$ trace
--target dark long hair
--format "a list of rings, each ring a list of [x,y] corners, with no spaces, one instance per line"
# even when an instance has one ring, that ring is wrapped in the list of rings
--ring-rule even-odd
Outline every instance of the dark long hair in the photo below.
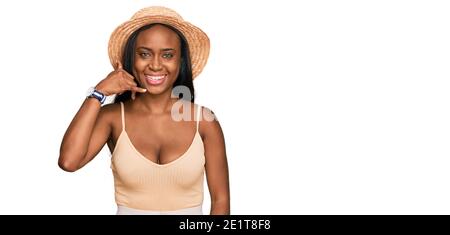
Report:
[[[188,44],[183,34],[173,27],[168,25],[155,23],[143,26],[136,31],[132,33],[127,42],[125,46],[122,61],[123,69],[134,77],[133,70],[135,51],[136,40],[140,32],[148,29],[156,25],[162,25],[174,31],[179,36],[181,52],[180,67],[179,75],[174,83],[173,87],[179,86],[179,85],[187,87],[190,91],[191,97],[178,97],[192,102],[194,102],[195,97],[194,92],[192,69],[191,64]],[[116,96],[114,103],[124,102],[131,99],[131,91],[128,91]],[[134,79],[137,84],[138,84],[136,77]]]

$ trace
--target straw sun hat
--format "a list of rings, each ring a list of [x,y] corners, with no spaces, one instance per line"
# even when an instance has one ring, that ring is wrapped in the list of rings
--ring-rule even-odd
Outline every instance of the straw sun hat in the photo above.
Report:
[[[119,61],[122,62],[122,58],[125,46],[130,35],[137,30],[142,27],[149,24],[158,23],[165,24],[173,27],[181,32],[187,41],[189,49],[192,68],[193,78],[194,78],[200,74],[206,64],[209,54],[210,45],[208,36],[199,28],[186,21],[177,13],[169,8],[156,6],[158,7],[150,7],[142,9],[135,13],[132,18],[119,26],[114,30],[109,40],[108,51],[111,64],[115,67]]]

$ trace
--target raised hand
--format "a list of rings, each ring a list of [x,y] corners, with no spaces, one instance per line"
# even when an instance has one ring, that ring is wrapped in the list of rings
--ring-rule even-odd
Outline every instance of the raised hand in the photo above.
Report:
[[[122,63],[118,62],[115,70],[108,74],[106,78],[101,81],[96,87],[96,90],[100,91],[105,95],[121,94],[128,90],[132,92],[131,97],[134,101],[136,92],[144,93],[148,90],[138,87],[135,81],[133,76],[128,73],[122,68]]]

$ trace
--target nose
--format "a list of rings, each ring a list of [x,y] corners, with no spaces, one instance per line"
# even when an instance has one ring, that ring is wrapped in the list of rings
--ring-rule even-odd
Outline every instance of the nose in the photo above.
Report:
[[[162,69],[162,68],[161,62],[159,56],[157,56],[153,57],[153,58],[149,64],[149,68],[153,71],[158,71]]]

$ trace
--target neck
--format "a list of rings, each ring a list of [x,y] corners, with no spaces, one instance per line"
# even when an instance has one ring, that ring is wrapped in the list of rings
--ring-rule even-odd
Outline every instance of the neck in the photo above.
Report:
[[[157,95],[153,95],[147,92],[146,93],[137,95],[136,99],[135,100],[136,105],[139,105],[140,110],[142,110],[151,114],[161,114],[171,110],[173,104],[178,99],[174,98],[171,98],[171,94],[170,90],[168,91],[170,92]]]

